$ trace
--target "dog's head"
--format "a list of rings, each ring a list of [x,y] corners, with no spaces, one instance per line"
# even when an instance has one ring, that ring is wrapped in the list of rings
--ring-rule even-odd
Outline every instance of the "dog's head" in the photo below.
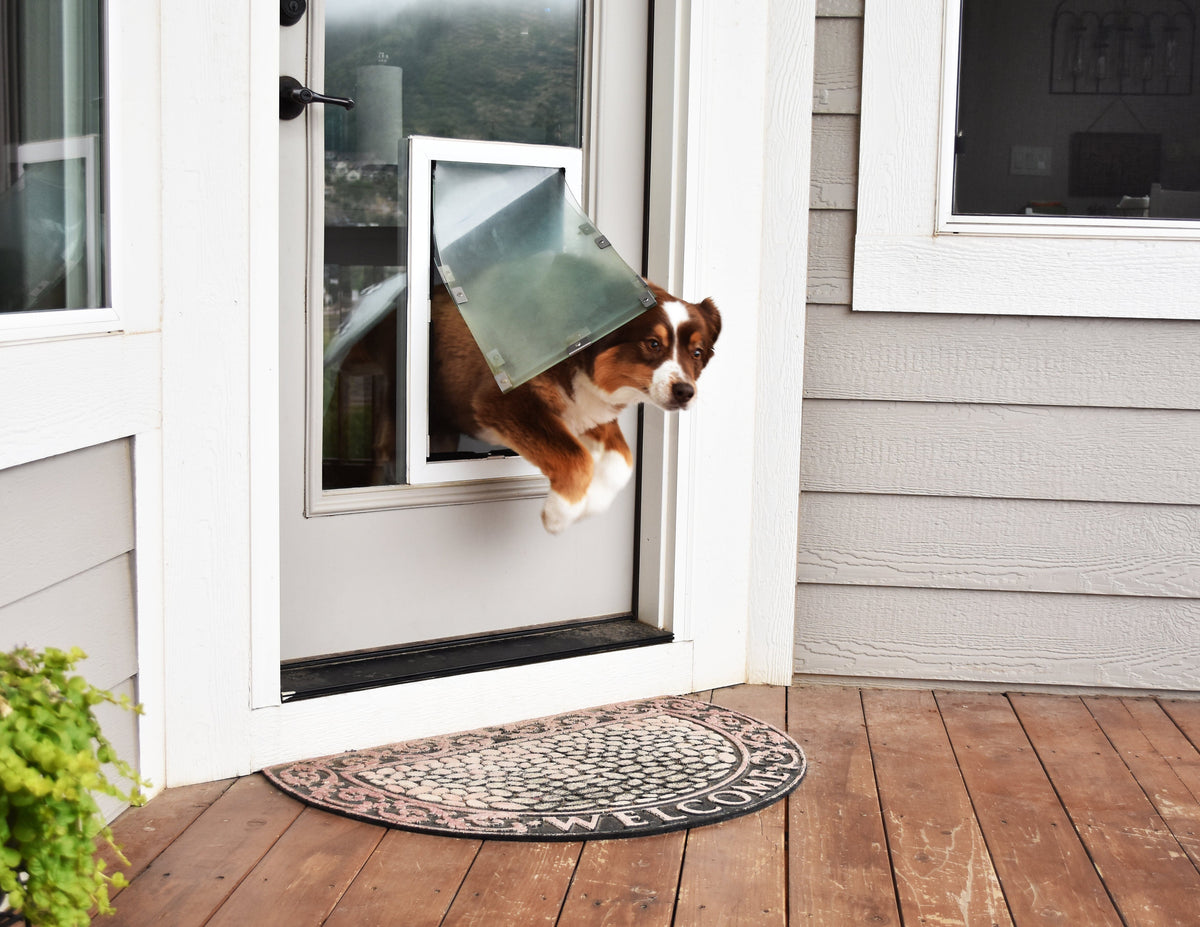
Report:
[[[696,395],[696,380],[713,355],[714,345],[721,329],[720,313],[710,298],[696,305],[672,296],[653,284],[648,284],[658,303],[608,336],[597,345],[592,377],[597,386],[610,393],[632,390],[664,410],[675,411],[687,408]]]

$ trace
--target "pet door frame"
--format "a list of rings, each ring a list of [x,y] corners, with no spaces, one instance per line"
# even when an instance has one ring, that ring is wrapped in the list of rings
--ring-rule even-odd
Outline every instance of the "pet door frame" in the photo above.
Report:
[[[432,258],[431,251],[433,165],[439,161],[448,161],[498,165],[558,168],[564,171],[567,188],[578,201],[582,201],[583,151],[577,148],[502,142],[493,142],[412,136],[409,140],[409,227],[424,232],[408,236],[408,353],[406,399],[406,483],[412,487],[509,479],[534,484],[530,495],[544,492],[548,482],[532,464],[518,456],[502,456],[433,461],[428,459],[429,418],[428,413],[429,356]]]

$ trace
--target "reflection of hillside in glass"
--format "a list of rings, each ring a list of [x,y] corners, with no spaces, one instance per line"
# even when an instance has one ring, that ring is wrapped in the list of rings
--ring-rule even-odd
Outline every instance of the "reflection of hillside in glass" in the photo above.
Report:
[[[582,0],[328,0],[326,18],[325,91],[353,97],[360,105],[350,112],[334,107],[325,108],[326,156],[326,225],[406,225],[398,193],[406,179],[401,139],[412,134],[459,138],[578,146],[581,142]]]

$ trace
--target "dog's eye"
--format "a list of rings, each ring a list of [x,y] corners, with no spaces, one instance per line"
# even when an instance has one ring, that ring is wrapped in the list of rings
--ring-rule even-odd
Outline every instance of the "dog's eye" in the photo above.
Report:
[[[692,353],[692,357],[699,359],[703,357],[703,349],[698,347],[698,348],[694,349]]]
[[[656,352],[661,349],[661,344],[658,339],[654,338],[650,338],[647,343],[649,349]]]

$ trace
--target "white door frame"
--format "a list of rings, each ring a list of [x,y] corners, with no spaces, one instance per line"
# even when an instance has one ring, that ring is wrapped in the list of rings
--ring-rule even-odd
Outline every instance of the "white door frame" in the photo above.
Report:
[[[642,597],[672,617],[676,643],[415,683],[278,705],[279,550],[278,467],[278,129],[275,94],[280,26],[268,4],[241,9],[206,0],[207,16],[164,8],[161,13],[164,254],[164,642],[167,785],[231,776],[287,759],[557,712],[593,704],[744,682],[787,683],[791,679],[811,79],[814,0],[734,7],[719,0],[659,0],[655,14],[650,276],[686,298],[715,297],[726,322],[696,410],[679,417],[647,412],[645,479],[665,482],[664,497],[643,525]]]

